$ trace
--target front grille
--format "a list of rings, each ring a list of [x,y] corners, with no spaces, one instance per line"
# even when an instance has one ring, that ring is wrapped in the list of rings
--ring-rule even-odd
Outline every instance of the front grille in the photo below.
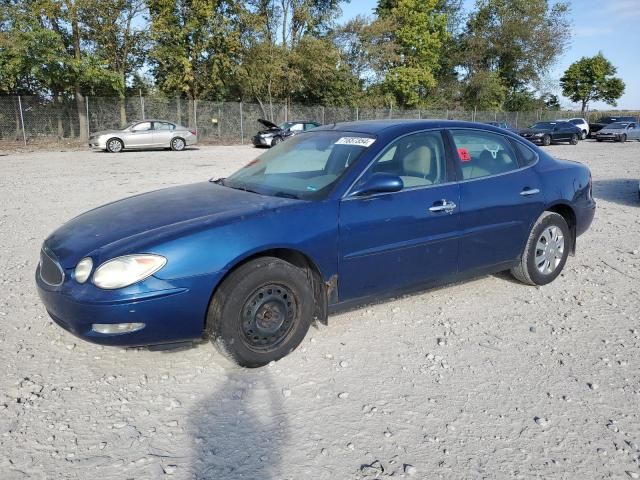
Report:
[[[64,280],[64,273],[62,269],[55,258],[52,253],[46,252],[43,247],[40,256],[40,275],[42,280],[47,284],[53,286],[58,286],[62,284]]]

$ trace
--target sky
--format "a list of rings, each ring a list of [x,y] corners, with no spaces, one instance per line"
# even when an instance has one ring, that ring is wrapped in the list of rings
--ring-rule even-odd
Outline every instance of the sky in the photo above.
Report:
[[[549,72],[549,78],[557,84],[563,73],[570,64],[584,56],[594,56],[600,51],[618,68],[617,74],[626,84],[625,94],[618,100],[616,108],[640,110],[640,0],[569,0],[571,9],[572,37],[570,45]],[[342,21],[350,19],[359,14],[372,15],[378,0],[352,0],[349,4],[343,5]],[[607,109],[614,108],[599,102],[595,102],[590,105],[590,109]],[[580,106],[571,103],[568,99],[561,97],[562,107],[575,108]],[[464,0],[464,6],[469,9],[474,5],[474,0]],[[561,95],[559,85],[555,94]]]

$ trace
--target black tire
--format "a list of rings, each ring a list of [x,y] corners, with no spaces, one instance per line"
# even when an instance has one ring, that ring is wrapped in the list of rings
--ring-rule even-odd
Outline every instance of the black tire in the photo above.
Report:
[[[271,146],[275,146],[283,141],[284,140],[280,137],[275,137],[272,139]]]
[[[566,221],[562,216],[556,213],[545,211],[538,219],[531,230],[530,234],[518,265],[511,270],[512,275],[518,280],[526,284],[533,285],[544,285],[553,281],[561,272],[567,260],[568,254],[572,247],[570,231]],[[543,244],[542,239],[543,234],[549,236],[549,230],[555,227],[560,231],[563,238],[563,247],[559,261],[550,271],[546,272],[541,271],[538,263],[545,253],[538,245]],[[547,264],[542,264],[543,269]],[[540,256],[536,255],[540,252]]]
[[[547,134],[546,133],[543,137],[542,141],[542,145],[547,146],[549,146],[551,143],[551,136]]]
[[[602,142],[604,140],[600,138],[596,138],[597,143],[598,142]]]
[[[625,143],[627,140],[627,136],[626,134],[622,134],[620,141],[623,143]]]
[[[107,139],[106,146],[106,150],[111,153],[121,153],[124,148],[124,144],[121,139],[115,137],[108,140]]]
[[[585,140],[588,136],[588,135],[586,130],[582,130],[580,138],[581,140]]]
[[[216,348],[231,361],[241,366],[251,368],[260,367],[285,356],[294,350],[303,340],[313,319],[314,311],[314,297],[311,284],[304,270],[280,259],[272,257],[263,257],[248,262],[235,270],[225,279],[216,292],[208,308],[206,330]]]
[[[179,137],[175,137],[170,141],[170,146],[171,150],[176,151],[181,151],[185,149],[186,147],[186,142],[183,138]]]
[[[572,145],[577,145],[579,140],[579,138],[577,134],[573,134],[570,139],[569,143]]]

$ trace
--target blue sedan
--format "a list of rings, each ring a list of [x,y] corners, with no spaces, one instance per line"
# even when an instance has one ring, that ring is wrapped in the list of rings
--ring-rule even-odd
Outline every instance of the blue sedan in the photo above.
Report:
[[[176,343],[207,336],[219,350],[241,366],[258,367],[287,355],[300,344],[313,320],[326,323],[329,311],[430,286],[506,270],[528,285],[551,283],[561,272],[569,254],[575,252],[576,238],[588,229],[595,213],[590,170],[579,163],[557,160],[518,135],[484,124],[447,121],[388,121],[330,124],[296,136],[261,155],[227,178],[160,190],[124,199],[84,213],[60,227],[44,241],[36,277],[39,294],[53,321],[79,337],[99,344],[128,346]]]

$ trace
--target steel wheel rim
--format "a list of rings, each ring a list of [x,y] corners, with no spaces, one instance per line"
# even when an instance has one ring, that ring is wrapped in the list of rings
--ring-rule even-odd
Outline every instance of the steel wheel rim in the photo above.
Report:
[[[109,150],[113,152],[118,152],[122,149],[122,145],[120,141],[115,139],[114,140],[110,140],[108,146],[109,146]]]
[[[174,149],[178,150],[182,150],[184,147],[184,141],[181,139],[175,139],[174,142]]]
[[[565,239],[562,231],[559,227],[552,225],[544,229],[539,238],[536,244],[535,257],[535,264],[538,271],[545,275],[553,274],[561,262],[564,255],[565,245]]]
[[[253,350],[265,352],[275,349],[288,337],[293,328],[298,309],[297,301],[292,290],[282,284],[267,284],[254,291],[246,300],[241,311],[240,328],[241,337],[246,346]]]

